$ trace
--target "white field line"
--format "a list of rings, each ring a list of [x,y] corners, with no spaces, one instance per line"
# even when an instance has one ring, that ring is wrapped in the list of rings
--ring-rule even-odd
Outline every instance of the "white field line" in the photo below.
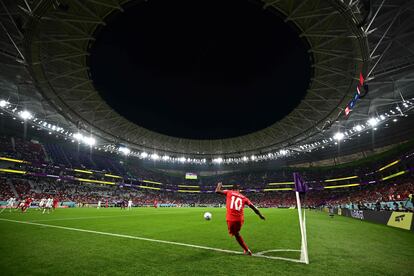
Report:
[[[46,224],[14,220],[0,218],[0,221],[12,222],[22,224],[53,228],[67,230],[71,231],[82,232],[101,235],[111,236],[115,237],[132,239],[145,241],[172,245],[188,247],[207,250],[220,252],[234,254],[242,255],[243,253],[239,251],[230,250],[210,247],[176,242],[147,238],[135,236],[120,234],[105,232],[83,229],[75,228]],[[280,257],[268,256],[253,254],[254,257],[258,257],[262,258],[282,260],[294,262],[301,263],[301,261],[297,259],[293,259]]]
[[[51,219],[33,220],[28,221],[30,222],[42,222],[53,221],[57,221],[76,220],[92,219],[109,218],[114,218],[131,217],[138,216],[142,216],[145,214],[137,214],[133,215],[127,215],[109,216],[99,216],[81,217],[73,217],[65,218]]]
[[[258,255],[262,255],[266,253],[273,252],[301,252],[301,250],[293,249],[270,249],[272,250],[268,250],[255,253]]]

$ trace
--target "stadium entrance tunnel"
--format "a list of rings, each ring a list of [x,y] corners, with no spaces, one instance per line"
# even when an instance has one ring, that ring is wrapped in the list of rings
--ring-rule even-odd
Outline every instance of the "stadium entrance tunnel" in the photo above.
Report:
[[[107,104],[118,113],[130,121],[149,130],[175,137],[197,139],[219,139],[241,136],[266,128],[288,115],[303,99],[309,86],[311,74],[311,63],[307,43],[301,39],[295,26],[284,22],[284,16],[269,8],[264,9],[262,1],[232,0],[153,0],[149,1],[130,1],[123,8],[124,12],[114,12],[105,18],[106,24],[95,31],[95,41],[91,42],[89,60],[90,74],[96,89]]]

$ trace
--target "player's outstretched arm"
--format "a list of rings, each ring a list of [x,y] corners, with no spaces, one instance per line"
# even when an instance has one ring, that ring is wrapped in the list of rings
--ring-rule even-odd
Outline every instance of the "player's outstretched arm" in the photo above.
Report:
[[[265,218],[257,208],[252,204],[248,206],[263,220],[265,220]]]
[[[216,189],[215,190],[216,193],[221,194],[225,194],[223,190],[222,189],[222,182],[219,182],[217,185]]]

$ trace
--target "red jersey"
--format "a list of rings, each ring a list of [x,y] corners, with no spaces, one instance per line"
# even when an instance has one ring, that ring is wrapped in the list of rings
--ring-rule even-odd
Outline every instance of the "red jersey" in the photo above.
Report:
[[[249,199],[237,191],[229,190],[224,190],[223,192],[226,196],[226,210],[227,208],[226,216],[226,220],[229,221],[244,221],[244,208],[245,204],[250,205],[252,204]]]

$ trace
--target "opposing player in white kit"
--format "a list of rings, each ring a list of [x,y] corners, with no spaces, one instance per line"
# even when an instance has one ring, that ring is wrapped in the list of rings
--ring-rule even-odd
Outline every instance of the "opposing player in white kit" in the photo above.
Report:
[[[51,209],[52,209],[53,204],[53,200],[50,196],[50,198],[48,198],[46,202],[45,207],[43,210],[43,215],[47,209],[47,211],[48,215],[49,214]]]
[[[41,211],[45,208],[46,200],[45,198],[42,198],[39,203],[39,210]]]
[[[98,201],[97,209],[100,209],[101,205],[101,200]]]
[[[1,210],[0,213],[2,213],[5,209],[9,208],[10,213],[11,211],[14,206],[14,204],[16,200],[14,197],[11,197],[7,202],[7,203],[6,207]]]
[[[131,210],[132,208],[132,200],[129,200],[128,203],[128,207],[127,205],[128,209],[126,210]]]

